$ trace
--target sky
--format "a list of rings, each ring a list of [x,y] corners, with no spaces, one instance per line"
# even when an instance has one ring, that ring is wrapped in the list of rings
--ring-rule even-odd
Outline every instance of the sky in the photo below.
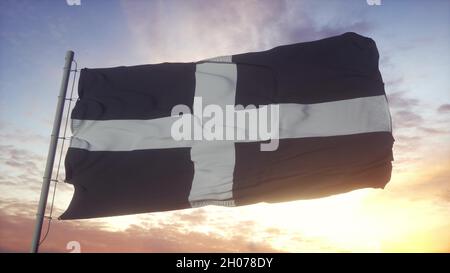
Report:
[[[264,50],[281,45],[314,40],[353,31],[375,40],[380,54],[380,66],[391,110],[395,143],[392,179],[385,189],[364,189],[325,198],[274,204],[258,204],[236,208],[208,207],[177,211],[71,221],[53,221],[47,237],[41,247],[42,252],[68,252],[67,245],[70,241],[79,241],[82,252],[450,252],[450,1],[381,0],[381,5],[368,5],[366,0],[335,1],[331,0],[303,0],[159,1],[80,0],[81,5],[68,5],[66,0],[1,0],[0,5],[0,252],[29,252],[37,206],[66,50],[73,49],[78,67],[107,67],[168,62],[189,62],[217,56]],[[72,185],[58,183],[52,216],[61,215],[70,201],[73,191]],[[61,167],[58,178],[64,178],[64,171]]]

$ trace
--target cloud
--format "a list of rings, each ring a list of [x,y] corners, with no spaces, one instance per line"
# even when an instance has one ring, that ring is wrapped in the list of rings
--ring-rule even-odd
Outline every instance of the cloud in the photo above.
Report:
[[[412,201],[434,201],[438,206],[447,207],[449,206],[450,199],[448,194],[450,193],[450,185],[448,182],[450,179],[450,171],[449,167],[450,161],[440,162],[444,163],[440,166],[435,166],[436,170],[432,167],[420,172],[415,172],[416,179],[410,181],[405,185],[396,188],[394,193],[402,198],[406,198]]]
[[[437,110],[438,113],[449,113],[450,111],[450,104],[442,104],[442,106],[441,104]]]
[[[389,93],[388,98],[389,104],[391,108],[402,109],[409,109],[413,107],[419,106],[420,102],[419,100],[414,98],[408,97],[407,93],[403,91],[399,92]],[[389,83],[390,85],[395,85],[399,83],[399,82],[394,81],[396,82],[393,82]],[[388,84],[388,83],[386,83],[387,86]]]
[[[439,135],[446,134],[450,133],[450,130],[441,128],[434,128],[426,127],[420,126],[422,127],[418,127],[418,129],[430,135]]]
[[[10,199],[26,201],[31,201],[36,200],[39,196],[46,160],[46,152],[50,137],[46,138],[30,129],[24,126],[20,127],[8,121],[0,121],[0,199]],[[71,198],[63,194],[74,190],[69,186],[62,183],[58,186],[59,194],[57,200],[62,200],[62,197]],[[52,178],[56,178],[59,159],[61,148],[61,140],[58,145],[53,172]],[[65,177],[63,164],[68,143],[66,141],[63,153],[58,178],[60,180]],[[58,201],[58,203],[67,203]]]
[[[175,222],[195,222],[196,224],[200,224],[205,222],[207,219],[207,215],[204,209],[198,209],[193,212],[189,213],[183,212],[178,212],[174,214],[174,218],[173,216]]]
[[[365,21],[350,22],[350,23],[338,25],[331,23],[322,27],[316,25],[314,21],[309,15],[308,13],[302,14],[302,15],[306,23],[301,25],[286,24],[287,33],[286,38],[286,43],[290,43],[303,42],[315,40],[333,36],[342,34],[346,32],[354,32],[362,34],[364,33],[368,33],[373,27],[369,22]]]
[[[331,17],[324,26],[310,14],[316,14],[321,12],[321,8],[301,1],[230,1],[202,1],[188,1],[176,2],[176,6],[166,2],[152,1],[123,1],[122,6],[128,19],[128,26],[131,32],[138,51],[148,60],[152,62],[175,61],[193,61],[210,57],[240,53],[244,52],[265,50],[283,44],[302,42],[328,37],[350,31],[358,32],[363,34],[372,29],[372,25],[364,19],[357,20],[353,18],[365,18],[354,14],[349,20],[339,20]],[[351,13],[352,11],[342,8],[339,12]]]
[[[38,154],[37,154],[26,149],[19,148],[14,145],[9,144],[5,145],[0,144],[0,200],[11,199],[26,201],[31,201],[38,197],[43,174],[44,158]]]
[[[98,223],[85,221],[75,221],[53,222],[47,239],[40,249],[44,252],[68,252],[65,248],[68,241],[79,241],[83,252],[275,252],[279,251],[265,242],[252,240],[248,230],[254,225],[250,222],[239,222],[230,224],[227,228],[233,235],[229,237],[225,237],[212,233],[206,233],[194,231],[187,231],[176,225],[176,216],[172,221],[158,226],[132,225],[124,231],[113,232],[104,230],[104,226]],[[4,206],[0,209],[1,231],[0,249],[4,252],[23,252],[28,250],[31,239],[32,229],[35,220],[29,216],[30,206],[16,203],[13,210],[10,206]],[[187,226],[192,221],[198,220],[193,216],[193,218],[185,218]],[[197,212],[193,215],[202,214],[202,212]]]
[[[406,110],[401,110],[394,113],[394,126],[402,128],[407,127],[415,127],[423,123],[424,120],[423,120],[422,116],[412,111]]]
[[[450,204],[450,189],[446,189],[448,190],[442,192],[440,195],[441,198],[447,202],[449,202]]]
[[[25,130],[21,129],[16,129],[12,132],[6,132],[0,129],[1,133],[0,134],[0,140],[7,140],[11,141],[12,140],[16,142],[28,143],[39,144],[44,144],[48,142],[50,138],[51,137],[46,137],[42,135],[34,133],[31,133]]]
[[[34,176],[42,174],[41,164],[45,159],[43,157],[27,150],[23,149],[17,148],[13,145],[0,145],[0,163],[5,167],[9,167],[20,174],[24,174]]]
[[[387,89],[396,90],[402,90],[388,93],[388,99],[390,110],[392,116],[393,132],[395,140],[394,147],[394,170],[399,173],[410,172],[418,168],[426,168],[428,160],[425,162],[423,157],[433,153],[435,157],[441,157],[445,154],[447,145],[445,137],[450,133],[446,121],[441,121],[439,116],[429,112],[430,106],[425,102],[413,96],[411,92],[403,90],[409,90],[404,86],[405,82],[403,77],[394,77],[386,82]]]
[[[448,129],[442,125],[436,117],[430,116],[424,117],[423,110],[427,108],[425,104],[419,99],[411,97],[407,91],[397,91],[387,95],[389,104],[393,118],[392,117],[395,131],[404,129],[413,128],[417,129],[416,135],[423,133],[430,135],[440,135],[449,133]],[[385,83],[393,88],[398,88],[403,82],[403,78],[398,78]],[[450,111],[450,104],[442,104],[437,110],[438,113],[445,113],[446,111]]]

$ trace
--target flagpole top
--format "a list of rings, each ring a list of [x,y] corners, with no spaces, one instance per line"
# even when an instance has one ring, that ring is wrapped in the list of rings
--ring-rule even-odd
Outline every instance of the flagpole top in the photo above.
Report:
[[[74,51],[70,50],[69,49],[66,53],[66,57],[64,58],[69,59],[73,59],[74,55]]]

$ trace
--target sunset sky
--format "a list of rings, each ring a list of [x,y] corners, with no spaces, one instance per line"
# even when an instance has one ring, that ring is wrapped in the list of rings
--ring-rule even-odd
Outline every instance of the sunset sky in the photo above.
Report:
[[[105,67],[166,62],[188,62],[217,56],[264,50],[280,45],[314,40],[352,31],[375,39],[380,53],[380,67],[391,109],[395,141],[392,179],[385,189],[365,189],[326,198],[275,204],[259,204],[236,208],[208,207],[170,212],[70,221],[54,221],[47,239],[41,247],[42,252],[67,252],[66,246],[69,241],[80,241],[82,252],[434,252],[450,252],[450,1],[444,0],[382,0],[381,6],[371,6],[364,0],[339,1],[325,0],[258,1],[254,0],[210,1],[151,1],[81,0],[81,6],[68,6],[65,0],[0,0],[0,252],[29,252],[34,222],[66,50],[73,50],[79,67]],[[60,183],[57,188],[53,217],[59,216],[67,207],[73,192],[72,185]],[[65,177],[62,168],[59,177]]]

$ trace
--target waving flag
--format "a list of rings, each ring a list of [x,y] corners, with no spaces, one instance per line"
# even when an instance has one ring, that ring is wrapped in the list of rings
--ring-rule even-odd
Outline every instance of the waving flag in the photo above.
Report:
[[[126,67],[82,69],[79,81],[79,98],[72,113],[72,129],[73,135],[66,159],[66,180],[75,187],[73,199],[61,219],[76,219],[172,210],[208,205],[236,206],[261,202],[278,202],[321,197],[367,187],[382,188],[390,181],[393,138],[389,111],[382,80],[378,67],[378,53],[374,40],[353,33],[346,34],[317,41],[280,46],[266,51],[218,57],[192,63],[166,63]],[[197,137],[195,128],[186,134],[193,135],[193,139],[174,137],[174,126],[183,119],[192,121],[197,128],[204,129],[212,119],[223,120],[215,124],[214,132],[231,137],[243,131],[244,138],[217,138]],[[277,117],[277,124],[261,124],[277,131],[268,138],[251,138],[252,114],[261,115],[273,106],[278,107],[271,117]],[[243,127],[233,118],[224,120],[229,106],[249,119],[248,127]],[[203,115],[212,104],[225,113],[199,117],[196,108],[201,107]],[[182,104],[190,111],[181,115],[173,115],[174,108]],[[264,151],[263,146],[276,139],[276,146]]]

